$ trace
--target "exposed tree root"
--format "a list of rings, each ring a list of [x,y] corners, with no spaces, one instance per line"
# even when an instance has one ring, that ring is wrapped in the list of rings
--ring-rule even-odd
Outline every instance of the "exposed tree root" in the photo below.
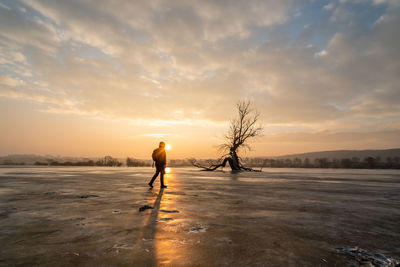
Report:
[[[226,157],[222,162],[222,163],[217,164],[213,164],[207,167],[200,164],[195,160],[193,159],[191,162],[192,165],[196,167],[200,168],[204,171],[214,171],[218,169],[218,168],[225,167],[227,162],[228,162],[230,166],[232,171],[245,171],[260,172],[263,170],[257,170],[252,168],[246,167],[239,163],[240,164],[235,164],[235,160],[230,157]]]

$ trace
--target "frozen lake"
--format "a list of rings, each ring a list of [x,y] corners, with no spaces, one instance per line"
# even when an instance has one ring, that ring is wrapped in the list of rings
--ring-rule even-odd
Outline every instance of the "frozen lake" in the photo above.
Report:
[[[352,258],[337,252],[337,248],[357,246],[366,250],[381,253],[391,257],[400,258],[400,170],[265,169],[262,173],[201,172],[197,169],[183,168],[170,169],[166,177],[167,189],[160,191],[158,178],[153,189],[149,190],[147,184],[155,169],[147,168],[58,167],[24,167],[20,168],[0,168],[0,266],[26,265],[57,266],[63,265],[104,266],[249,266],[340,266],[352,264]],[[138,212],[144,204],[155,208]]]

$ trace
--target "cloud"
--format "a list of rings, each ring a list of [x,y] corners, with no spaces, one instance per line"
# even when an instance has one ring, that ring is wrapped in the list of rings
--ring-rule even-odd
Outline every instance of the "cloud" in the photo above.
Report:
[[[27,84],[22,80],[21,79],[12,77],[8,75],[0,75],[0,85],[11,87],[17,87],[23,85]]]
[[[49,53],[53,53],[57,50],[59,39],[55,33],[55,29],[49,24],[45,22],[40,18],[33,16],[25,17],[21,11],[13,9],[10,10],[0,9],[0,17],[1,33],[0,35],[4,41],[18,46],[31,46],[39,48]]]
[[[0,3],[0,8],[7,9],[5,10],[10,10],[11,8],[3,3]]]
[[[325,10],[332,10],[333,9],[335,5],[332,3],[330,3],[326,5],[323,7]]]
[[[300,3],[292,1],[204,1],[198,2],[176,1],[141,1],[133,3],[128,1],[97,1],[93,3],[81,1],[47,1],[27,0],[22,3],[15,3],[9,11],[3,8],[0,22],[2,50],[0,61],[10,73],[3,96],[42,102],[44,111],[80,114],[94,114],[107,117],[175,121],[186,119],[217,121],[226,121],[231,118],[234,105],[238,99],[252,99],[259,110],[265,123],[307,125],[314,129],[332,125],[345,127],[361,119],[394,121],[400,114],[397,104],[399,97],[399,63],[398,38],[399,11],[393,1],[364,1],[370,9],[387,4],[387,8],[373,26],[366,26],[365,18],[355,10],[358,1],[342,1],[335,4],[329,3],[322,8],[333,11],[330,16],[324,16],[310,26],[301,28],[296,36],[292,35],[296,23],[306,12],[299,12]],[[324,38],[319,44],[315,41]]]

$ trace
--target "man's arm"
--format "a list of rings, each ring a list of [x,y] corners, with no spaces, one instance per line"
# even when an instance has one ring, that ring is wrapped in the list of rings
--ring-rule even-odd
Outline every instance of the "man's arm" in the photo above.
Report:
[[[162,161],[164,169],[166,166],[166,153],[164,150],[162,154],[161,157],[162,155]]]

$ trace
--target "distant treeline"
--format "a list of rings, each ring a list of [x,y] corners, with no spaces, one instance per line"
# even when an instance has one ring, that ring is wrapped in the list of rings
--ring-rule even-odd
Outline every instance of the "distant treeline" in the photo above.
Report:
[[[361,169],[400,169],[400,157],[389,157],[385,159],[381,159],[380,157],[366,157],[363,159],[359,159],[357,156],[352,158],[335,159],[323,158],[315,158],[313,161],[307,158],[303,159],[298,158],[290,159],[273,159],[251,158],[246,158],[242,161],[246,166],[255,167],[262,167],[285,168],[341,168],[348,169],[346,168]]]
[[[337,159],[323,158],[317,158],[313,159],[305,158],[270,159],[260,158],[243,158],[242,163],[246,166],[250,167],[293,168],[342,168],[365,169],[400,169],[400,157],[388,157],[383,159],[380,157],[366,157],[362,159],[355,157],[350,158]],[[69,161],[60,162],[53,159],[47,159],[44,161],[36,161],[33,165],[42,166],[103,166],[118,167],[123,165],[123,163],[117,159],[110,156],[106,156],[97,160]],[[129,167],[148,167],[152,165],[152,160],[143,160],[127,157],[126,160],[125,165]],[[167,165],[171,167],[185,167],[192,166],[193,159],[173,159],[168,161]],[[16,162],[9,160],[4,160],[1,165],[30,165],[23,162]],[[216,162],[216,159],[205,159],[196,161],[204,165],[210,165]]]
[[[38,161],[35,162],[34,165],[41,166],[102,166],[117,167],[122,166],[122,163],[117,159],[110,156],[104,156],[106,157],[100,159],[96,161],[92,160],[84,161],[79,161],[71,162],[73,161],[60,162],[56,160],[51,159],[47,159],[46,162],[42,162]],[[11,165],[13,164],[9,164],[7,165]]]
[[[69,161],[63,162],[59,162],[55,160],[50,161],[44,162],[37,161],[33,164],[39,166],[95,166],[95,162],[93,160],[85,161],[81,161],[73,162]]]
[[[25,162],[15,162],[11,160],[4,160],[2,164],[0,165],[25,165]]]
[[[53,160],[48,160],[48,165],[53,166],[99,166],[118,167],[122,165],[122,163],[117,159],[110,156],[104,156],[106,157],[100,159],[96,161],[90,160],[86,161],[68,162],[70,161],[64,162],[60,162]],[[45,165],[41,162],[36,162],[35,165]]]
[[[148,167],[152,165],[152,164],[150,160],[141,160],[127,157],[126,162],[126,166],[131,167]]]
[[[36,161],[33,165],[40,166],[100,166],[119,167],[123,165],[123,163],[117,159],[110,156],[106,156],[97,160],[73,161],[65,161],[61,162],[54,159],[47,159],[44,161]],[[151,160],[140,160],[128,157],[126,160],[126,166],[131,167],[138,167],[151,166]],[[15,162],[11,160],[4,160],[1,165],[29,165],[22,162]]]

